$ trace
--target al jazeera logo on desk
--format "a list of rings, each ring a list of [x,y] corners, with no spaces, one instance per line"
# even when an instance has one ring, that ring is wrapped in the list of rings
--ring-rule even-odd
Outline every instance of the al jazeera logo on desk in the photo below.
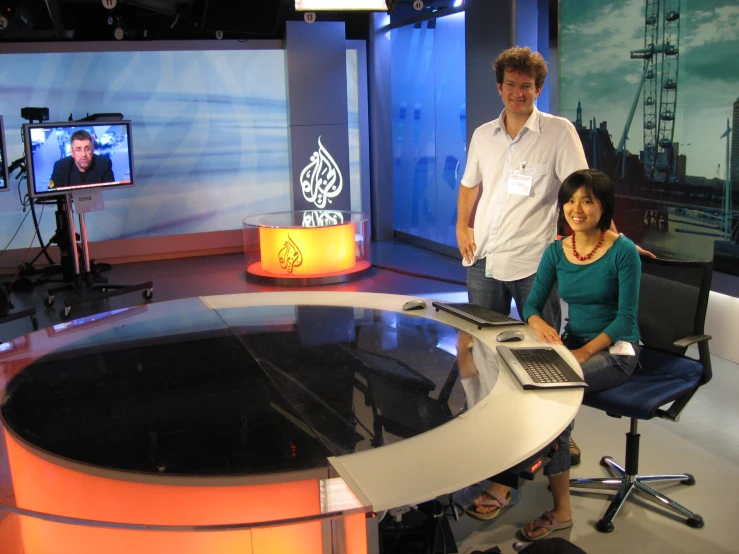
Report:
[[[278,252],[278,261],[281,268],[289,273],[293,273],[294,269],[301,266],[303,262],[303,256],[301,251],[288,234],[288,238],[283,248]]]

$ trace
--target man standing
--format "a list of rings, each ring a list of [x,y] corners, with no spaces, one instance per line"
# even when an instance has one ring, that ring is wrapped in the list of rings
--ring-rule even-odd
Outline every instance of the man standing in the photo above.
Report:
[[[92,136],[86,130],[77,130],[70,136],[70,145],[71,155],[55,162],[52,173],[49,189],[53,189],[72,185],[108,183],[115,181],[111,159],[94,153]]]
[[[513,47],[503,52],[494,63],[498,92],[505,106],[499,118],[476,129],[469,145],[466,169],[462,178],[458,201],[457,240],[467,271],[468,294],[471,302],[507,315],[514,298],[520,313],[528,297],[540,260],[547,245],[555,238],[558,213],[557,194],[561,183],[571,172],[589,167],[576,129],[568,120],[540,112],[534,105],[543,87],[547,72],[546,62],[541,55],[526,48]],[[544,311],[544,318],[553,327],[559,330],[561,317],[558,297],[554,293]],[[472,224],[470,218],[481,186],[481,192]]]

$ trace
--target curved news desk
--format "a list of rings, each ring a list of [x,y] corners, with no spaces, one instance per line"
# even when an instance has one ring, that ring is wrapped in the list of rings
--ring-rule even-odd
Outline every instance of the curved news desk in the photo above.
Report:
[[[13,489],[0,496],[0,509],[15,514],[0,524],[0,549],[5,554],[67,553],[72,543],[74,553],[220,552],[366,552],[365,513],[428,500],[482,480],[520,462],[551,442],[574,417],[582,398],[582,390],[523,391],[505,367],[498,369],[494,330],[482,330],[432,308],[404,313],[400,308],[409,297],[366,293],[289,292],[202,297],[130,308],[66,322],[12,341],[0,353],[0,378],[4,387],[2,414],[8,457],[0,466],[9,465]],[[458,343],[471,353],[471,362],[457,364]]]

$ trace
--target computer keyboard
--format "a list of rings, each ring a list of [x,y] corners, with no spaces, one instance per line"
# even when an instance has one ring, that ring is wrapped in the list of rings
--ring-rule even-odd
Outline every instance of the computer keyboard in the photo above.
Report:
[[[510,346],[500,345],[495,348],[525,390],[568,388],[588,387],[584,380],[552,346]]]
[[[535,383],[564,383],[570,380],[558,366],[560,358],[553,350],[547,350],[531,349],[523,350],[513,349],[512,351],[517,360]]]
[[[522,325],[524,322],[474,304],[468,303],[456,303],[434,302],[432,304],[437,310],[442,310],[453,314],[475,323],[481,328],[485,326],[512,325]]]

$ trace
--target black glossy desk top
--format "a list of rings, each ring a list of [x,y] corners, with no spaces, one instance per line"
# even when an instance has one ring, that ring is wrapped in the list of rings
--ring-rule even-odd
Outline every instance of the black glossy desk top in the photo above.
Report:
[[[449,421],[464,410],[466,402],[456,361],[458,330],[439,322],[400,313],[362,308],[318,306],[255,306],[213,310],[176,310],[171,314],[154,304],[144,318],[133,309],[95,317],[120,319],[118,324],[101,332],[91,328],[79,339],[29,364],[8,383],[1,412],[7,427],[21,439],[52,454],[91,465],[125,471],[179,475],[239,475],[281,472],[328,466],[326,458],[367,449],[419,434]],[[45,330],[49,337],[75,328],[61,326]],[[486,361],[495,360],[488,348],[478,342]],[[493,366],[478,370],[498,373]]]

